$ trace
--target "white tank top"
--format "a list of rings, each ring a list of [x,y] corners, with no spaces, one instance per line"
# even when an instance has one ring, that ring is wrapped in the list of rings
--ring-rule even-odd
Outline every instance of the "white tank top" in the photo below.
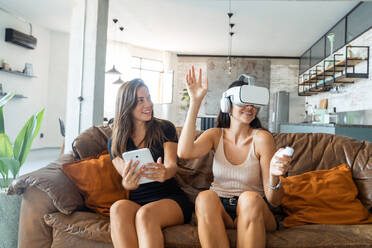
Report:
[[[221,128],[221,137],[217,148],[214,155],[212,171],[213,169],[214,180],[210,188],[217,193],[219,197],[225,197],[229,198],[234,196],[238,196],[245,191],[254,191],[264,197],[264,191],[262,182],[261,167],[258,159],[255,154],[254,145],[254,138],[258,130],[254,130],[250,150],[244,162],[239,165],[233,165],[225,158],[223,139],[224,130]]]

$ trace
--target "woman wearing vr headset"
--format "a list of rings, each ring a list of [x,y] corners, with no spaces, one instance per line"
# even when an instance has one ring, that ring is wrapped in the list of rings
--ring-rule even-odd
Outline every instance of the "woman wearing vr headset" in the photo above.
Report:
[[[230,100],[234,95],[225,94],[221,102],[222,109],[217,118],[217,128],[211,128],[202,133],[198,139],[194,141],[194,137],[196,118],[202,101],[208,90],[208,79],[202,85],[202,73],[201,68],[197,78],[195,74],[193,66],[186,76],[187,87],[191,100],[184,127],[179,140],[178,156],[185,159],[197,158],[207,154],[210,150],[214,150],[213,170],[214,180],[210,189],[199,193],[195,203],[195,211],[197,216],[199,237],[202,247],[229,247],[229,242],[225,228],[237,228],[237,247],[265,247],[266,237],[266,231],[272,231],[278,227],[271,208],[280,205],[283,191],[280,185],[280,176],[286,173],[291,159],[287,156],[280,157],[275,155],[276,149],[272,135],[267,131],[263,129],[257,116],[258,108],[252,104],[231,104]],[[234,87],[244,87],[247,83],[240,81],[235,81],[229,87],[238,94],[242,93]]]

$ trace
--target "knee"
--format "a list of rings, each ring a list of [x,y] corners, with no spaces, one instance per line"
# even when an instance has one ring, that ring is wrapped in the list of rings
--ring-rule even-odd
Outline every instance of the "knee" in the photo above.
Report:
[[[204,214],[202,215],[209,214],[214,215],[219,209],[219,198],[217,194],[213,191],[211,190],[207,190],[199,193],[196,199],[195,204],[195,211],[197,215]]]
[[[136,226],[146,227],[147,226],[152,226],[156,225],[156,217],[153,210],[149,207],[145,205],[146,206],[142,206],[137,212],[135,218]]]
[[[110,208],[110,217],[111,221],[119,221],[123,220],[127,217],[134,215],[130,213],[135,213],[136,210],[131,202],[127,200],[118,200],[120,201],[116,201]]]
[[[264,205],[265,203],[263,199],[258,193],[249,191],[247,191],[240,195],[238,202],[237,210],[238,216],[239,216],[247,221],[252,221],[260,219],[264,220],[263,219],[263,211]]]

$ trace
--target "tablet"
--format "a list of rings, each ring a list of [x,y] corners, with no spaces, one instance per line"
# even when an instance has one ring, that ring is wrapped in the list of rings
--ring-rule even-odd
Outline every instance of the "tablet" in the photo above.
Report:
[[[127,161],[132,160],[132,166],[134,162],[138,160],[139,162],[139,164],[137,166],[136,171],[142,167],[144,165],[148,163],[154,163],[154,161],[151,153],[149,149],[147,148],[141,148],[143,149],[131,150],[133,151],[124,152],[122,155],[123,159],[127,162]],[[152,182],[154,182],[154,180],[150,179],[147,178],[142,176],[139,181],[138,183],[141,184]]]

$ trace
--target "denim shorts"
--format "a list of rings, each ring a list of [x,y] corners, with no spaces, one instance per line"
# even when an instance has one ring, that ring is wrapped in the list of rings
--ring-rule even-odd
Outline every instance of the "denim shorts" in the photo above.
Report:
[[[236,218],[236,211],[239,197],[237,196],[233,196],[235,197],[228,198],[220,197],[220,200],[225,210],[229,215],[232,218],[233,222]],[[271,212],[274,214],[274,211],[275,207],[274,207],[267,201],[266,197],[263,197],[263,199],[268,206]],[[279,226],[277,219],[276,222],[277,228],[278,230]]]

